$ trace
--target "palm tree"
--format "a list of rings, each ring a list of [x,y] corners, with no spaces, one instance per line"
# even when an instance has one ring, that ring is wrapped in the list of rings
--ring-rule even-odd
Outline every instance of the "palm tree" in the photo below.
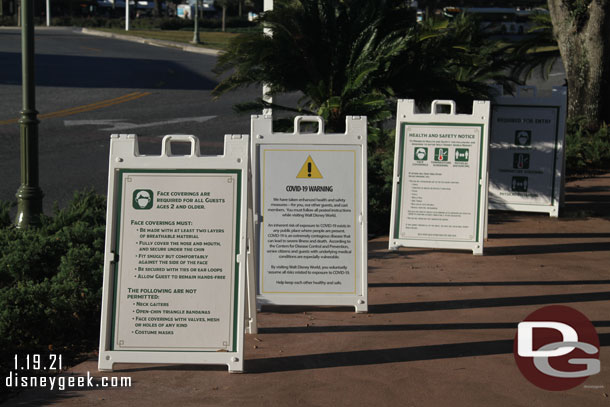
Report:
[[[299,0],[276,3],[274,11],[265,13],[261,22],[273,29],[273,37],[268,37],[261,32],[246,34],[233,40],[226,53],[220,56],[216,68],[217,73],[232,71],[213,91],[218,96],[228,91],[253,84],[270,83],[270,95],[291,92],[300,92],[304,95],[298,106],[271,106],[325,117],[328,130],[338,130],[344,125],[344,115],[366,115],[371,125],[392,117],[391,108],[388,104],[388,96],[392,92],[385,84],[394,58],[406,49],[412,35],[411,12],[398,0],[352,0],[348,1],[330,0]],[[255,105],[264,106],[264,102],[260,99]]]
[[[411,43],[409,49],[394,61],[393,72],[389,84],[396,94],[417,100],[420,105],[428,105],[433,99],[451,99],[457,101],[458,108],[469,109],[472,105],[472,101],[478,99],[490,99],[491,93],[490,84],[499,84],[509,91],[519,80],[511,69],[519,62],[514,51],[515,45],[501,42],[491,38],[480,29],[477,20],[461,14],[450,21],[429,19],[419,27],[416,40]]]
[[[557,42],[553,34],[553,27],[550,15],[547,11],[542,10],[531,15],[529,19],[531,23],[531,27],[528,31],[528,35],[516,45],[516,51],[519,56],[520,63],[515,65],[514,70],[516,75],[521,76],[530,76],[534,70],[539,69],[542,77],[547,78],[555,63],[560,60],[561,56]]]
[[[273,29],[273,37],[268,37],[261,32],[246,34],[236,38],[230,44],[227,52],[219,58],[215,71],[219,73],[232,72],[214,90],[214,95],[219,96],[228,91],[253,84],[271,83],[270,95],[291,92],[302,92],[303,98],[298,106],[267,106],[323,116],[328,123],[328,129],[341,129],[345,115],[366,115],[373,125],[391,117],[394,109],[391,104],[396,96],[412,98],[424,103],[434,99],[454,99],[461,105],[469,105],[473,99],[489,98],[489,83],[498,83],[509,89],[517,80],[509,70],[517,64],[512,45],[502,45],[483,34],[474,20],[461,16],[450,22],[430,20],[423,25],[416,25],[412,9],[407,8],[402,0],[285,0],[276,2],[275,11],[267,12],[262,18],[262,22]],[[259,100],[255,103],[240,105],[244,109],[265,107],[265,101]]]

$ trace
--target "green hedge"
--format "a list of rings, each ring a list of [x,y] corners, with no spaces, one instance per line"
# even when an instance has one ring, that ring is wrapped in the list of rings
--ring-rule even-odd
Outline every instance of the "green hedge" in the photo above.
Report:
[[[368,146],[368,165],[367,169],[368,187],[368,231],[369,235],[378,235],[386,233],[389,231],[392,190],[393,169],[394,155],[394,131],[391,131],[379,138],[378,141],[369,141]]]
[[[586,120],[583,118],[576,119],[568,120],[566,135],[566,172],[568,175],[591,174],[597,172],[610,170],[610,128],[606,125],[602,126],[598,131],[591,131],[585,127]]]
[[[17,24],[17,20],[15,16],[0,16],[0,26],[16,26]]]
[[[89,192],[76,193],[69,206],[50,217],[42,216],[42,227],[19,230],[14,228],[9,217],[9,203],[0,204],[0,293],[0,376],[5,377],[7,372],[13,369],[14,355],[41,354],[55,353],[62,354],[66,364],[79,353],[90,351],[98,346],[102,283],[105,225],[105,197]]]

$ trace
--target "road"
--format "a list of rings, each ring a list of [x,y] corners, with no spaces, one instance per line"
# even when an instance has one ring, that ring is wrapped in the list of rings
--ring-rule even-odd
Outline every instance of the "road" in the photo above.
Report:
[[[44,202],[45,212],[50,213],[55,201],[64,206],[76,190],[92,187],[99,193],[106,193],[110,133],[138,133],[141,153],[160,154],[160,138],[167,134],[195,134],[201,139],[202,154],[221,154],[224,134],[249,134],[249,115],[238,115],[231,110],[235,103],[249,101],[260,95],[260,89],[254,88],[229,94],[215,101],[209,94],[218,81],[212,70],[216,57],[117,40],[84,35],[69,28],[36,28],[36,105],[39,115],[40,184],[45,195]],[[13,200],[20,183],[19,142],[19,128],[16,120],[22,107],[21,90],[21,57],[20,32],[16,29],[0,29],[0,36],[0,175],[0,200]]]
[[[85,35],[70,28],[36,28],[36,60],[37,108],[39,115],[40,184],[45,195],[44,204],[45,212],[50,214],[55,201],[64,207],[76,190],[91,187],[99,193],[106,194],[109,142],[111,133],[134,133],[139,135],[141,154],[160,154],[160,138],[167,134],[194,134],[200,138],[203,154],[221,154],[224,134],[249,134],[249,115],[234,114],[232,108],[236,103],[250,101],[260,95],[260,88],[255,87],[228,94],[215,101],[210,94],[218,79],[212,72],[216,57],[118,40]],[[0,32],[0,105],[0,200],[12,200],[20,184],[19,131],[17,120],[21,107],[20,30],[2,28]],[[551,86],[563,85],[564,77],[563,68],[559,62],[554,68],[548,81],[544,81],[536,73],[528,83],[539,87],[541,96],[549,95]],[[294,102],[299,96],[293,96],[279,102]]]

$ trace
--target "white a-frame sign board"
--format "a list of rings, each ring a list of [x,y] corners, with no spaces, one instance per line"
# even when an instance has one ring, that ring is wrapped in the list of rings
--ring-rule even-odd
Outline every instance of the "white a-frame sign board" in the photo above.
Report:
[[[345,134],[325,134],[322,118],[316,116],[296,117],[293,133],[273,133],[271,116],[252,116],[252,128],[251,159],[253,172],[255,229],[257,249],[257,305],[273,304],[277,305],[354,306],[357,312],[367,312],[367,231],[366,224],[367,192],[366,185],[367,123],[365,117],[347,117]],[[306,122],[318,124],[316,133],[301,133],[301,125]]]
[[[164,136],[161,156],[144,156],[139,154],[136,135],[112,135],[111,140],[107,219],[99,365],[99,370],[112,370],[115,363],[227,364],[230,372],[243,372],[244,309],[245,305],[246,222],[248,147],[248,136],[225,136],[224,156],[199,156],[199,140],[193,136]],[[171,147],[173,142],[191,142],[191,155],[172,156]]]
[[[565,87],[555,87],[550,97],[537,97],[535,88],[520,87],[516,96],[505,95],[496,98],[492,107],[491,133],[490,138],[489,209],[509,210],[548,213],[553,217],[558,217],[561,203],[564,175],[566,114],[567,92]],[[527,95],[524,91],[529,89],[533,91],[533,95]]]
[[[490,106],[487,101],[474,101],[472,115],[456,114],[456,104],[452,101],[433,101],[430,113],[415,113],[415,100],[398,100],[392,203],[389,248],[394,250],[400,246],[473,250],[473,254],[482,254],[486,216],[487,158],[489,112]],[[450,113],[438,113],[440,106],[449,107]]]

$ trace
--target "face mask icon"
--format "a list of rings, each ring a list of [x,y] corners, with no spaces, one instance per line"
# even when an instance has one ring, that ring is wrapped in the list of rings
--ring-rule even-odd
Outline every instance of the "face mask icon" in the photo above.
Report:
[[[531,145],[531,131],[527,130],[517,130],[515,133],[515,144],[518,146],[527,146]]]
[[[138,210],[151,209],[153,205],[153,191],[145,189],[141,189],[139,190],[135,190],[133,196],[133,208]]]
[[[426,160],[427,158],[427,149],[425,148],[420,147],[415,150],[415,159],[418,160]]]

